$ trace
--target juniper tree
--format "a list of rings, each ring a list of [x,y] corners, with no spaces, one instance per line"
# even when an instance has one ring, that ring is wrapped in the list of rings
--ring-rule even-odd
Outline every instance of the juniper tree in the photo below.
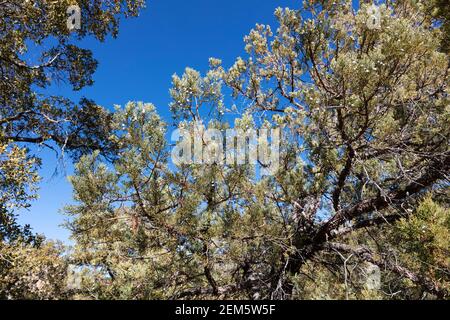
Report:
[[[140,1],[112,1],[105,3],[97,1],[71,1],[9,0],[0,2],[0,14],[2,18],[0,22],[0,131],[1,157],[7,157],[4,148],[19,152],[17,148],[21,148],[21,158],[26,157],[38,166],[39,162],[32,153],[25,155],[28,146],[35,145],[45,146],[53,149],[57,146],[73,155],[75,159],[84,153],[98,149],[106,156],[111,156],[114,147],[107,138],[109,134],[111,117],[108,111],[86,98],[78,102],[74,102],[65,97],[52,95],[46,90],[49,86],[65,82],[77,91],[93,83],[92,76],[98,64],[91,51],[78,46],[77,41],[90,35],[102,42],[108,35],[117,36],[120,15],[135,16],[144,3]],[[2,198],[10,194],[9,188],[21,188],[22,181],[7,179],[8,172],[4,171],[2,166],[2,178],[0,205],[4,211],[6,203]],[[79,30],[69,28],[68,8],[75,4],[80,7],[81,23]],[[16,173],[22,171],[21,176],[26,177],[29,171],[29,162],[23,163],[19,160],[16,164]],[[23,190],[16,201],[22,201],[27,192]]]
[[[80,293],[98,298],[224,298],[281,299],[310,298],[391,298],[448,297],[449,279],[448,189],[449,159],[449,113],[448,84],[449,58],[443,47],[446,36],[444,24],[437,23],[420,1],[401,0],[377,6],[379,25],[373,25],[373,9],[363,2],[357,10],[350,1],[321,1],[309,0],[299,10],[277,9],[275,13],[279,25],[276,31],[265,25],[257,25],[245,39],[247,56],[239,59],[227,70],[218,59],[210,59],[211,69],[203,78],[196,70],[187,69],[183,76],[174,76],[170,107],[180,127],[191,132],[198,121],[209,117],[209,126],[223,130],[227,125],[222,112],[235,109],[239,114],[234,126],[248,129],[257,127],[280,128],[283,132],[279,169],[274,176],[261,177],[253,165],[221,164],[188,164],[172,166],[167,157],[170,150],[164,138],[164,126],[153,107],[142,103],[131,103],[117,111],[112,141],[125,149],[111,167],[95,155],[83,157],[72,180],[78,204],[65,209],[74,219],[70,225],[76,244],[74,259],[87,273]]]
[[[78,102],[70,101],[67,97],[50,95],[47,88],[65,82],[77,91],[93,83],[92,76],[98,64],[91,51],[78,46],[78,40],[91,36],[102,42],[109,34],[114,37],[118,34],[119,18],[123,16],[136,16],[144,1],[82,1],[8,0],[0,2],[0,215],[0,298],[62,298],[65,283],[59,281],[64,273],[65,263],[59,255],[63,251],[51,244],[43,244],[41,236],[34,235],[29,226],[21,227],[17,222],[17,209],[27,208],[37,196],[38,168],[41,164],[38,155],[30,151],[32,145],[41,146],[70,153],[77,160],[82,153],[100,150],[105,157],[112,157],[115,147],[108,139],[112,117],[108,111],[85,97]],[[82,15],[80,29],[70,29],[68,23],[68,8],[77,3]]]

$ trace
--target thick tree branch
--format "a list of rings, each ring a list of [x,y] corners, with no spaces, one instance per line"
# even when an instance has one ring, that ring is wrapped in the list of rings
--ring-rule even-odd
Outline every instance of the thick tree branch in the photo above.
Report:
[[[379,195],[378,197],[363,201],[347,209],[339,211],[336,215],[323,225],[317,234],[313,242],[315,244],[319,244],[324,242],[331,237],[331,234],[346,222],[370,212],[386,209],[391,204],[397,202],[402,202],[412,196],[417,194],[430,187],[444,177],[442,172],[447,172],[450,168],[450,155],[446,155],[443,159],[438,159],[432,162],[427,168],[424,174],[418,179],[412,182],[404,188],[390,193],[386,196]]]
[[[342,171],[339,176],[338,180],[337,185],[333,193],[332,200],[333,198],[333,206],[335,211],[338,212],[340,208],[340,198],[342,190],[345,184],[347,178],[351,171],[352,166],[354,157],[355,157],[355,153],[352,147],[350,145],[349,147],[348,154],[344,169]]]

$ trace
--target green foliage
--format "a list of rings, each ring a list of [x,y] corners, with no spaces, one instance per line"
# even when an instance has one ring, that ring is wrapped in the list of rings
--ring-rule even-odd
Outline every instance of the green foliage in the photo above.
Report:
[[[31,231],[29,225],[22,228],[16,223],[15,209],[24,208],[29,207],[29,202],[37,197],[36,190],[37,192],[36,184],[39,180],[36,170],[39,163],[37,159],[29,156],[27,150],[14,144],[0,144],[0,241],[13,241],[21,238],[28,242],[36,240]]]
[[[356,13],[349,1],[306,1],[302,10],[276,9],[279,28],[274,33],[269,26],[257,25],[245,39],[248,57],[239,59],[227,70],[218,59],[210,59],[211,70],[204,76],[189,67],[182,76],[173,76],[171,111],[182,129],[194,133],[199,121],[210,127],[222,130],[229,126],[222,118],[222,112],[231,111],[240,114],[235,120],[236,128],[281,127],[284,135],[281,148],[280,169],[274,176],[260,177],[252,165],[195,164],[172,167],[166,157],[168,150],[163,137],[164,126],[152,108],[141,114],[143,103],[131,103],[116,112],[116,123],[121,124],[112,139],[124,149],[112,166],[102,163],[97,156],[83,157],[72,180],[78,204],[65,210],[75,218],[70,226],[76,241],[75,253],[79,266],[88,271],[79,294],[102,298],[146,299],[151,298],[356,299],[418,298],[423,297],[448,298],[448,201],[439,206],[430,200],[420,201],[427,190],[438,197],[448,188],[449,150],[448,56],[442,50],[443,30],[430,19],[423,6],[417,6],[414,1],[402,1],[380,6],[381,29],[368,29],[369,7],[364,3]],[[231,92],[234,106],[226,108],[225,92]],[[307,12],[312,18],[303,19]]]
[[[234,298],[267,299],[444,299],[449,297],[449,210],[448,195],[450,118],[448,56],[445,50],[446,11],[439,1],[433,2],[437,9],[430,16],[429,7],[419,1],[401,0],[380,5],[380,28],[369,28],[369,5],[365,2],[357,12],[350,1],[309,1],[299,10],[277,8],[278,29],[258,24],[245,39],[246,55],[227,69],[219,59],[210,59],[210,69],[204,76],[189,67],[182,76],[174,75],[170,107],[178,127],[193,134],[199,122],[219,130],[228,129],[224,113],[232,111],[237,129],[281,128],[283,132],[279,170],[272,176],[261,177],[253,164],[172,164],[169,159],[170,147],[166,142],[167,127],[151,104],[131,102],[111,114],[89,102],[81,109],[57,108],[51,103],[41,104],[61,116],[70,116],[80,129],[66,140],[68,147],[83,153],[89,149],[100,150],[81,156],[72,179],[75,203],[64,209],[71,219],[68,223],[75,245],[70,255],[79,283],[66,292],[70,297],[78,299],[207,299]],[[27,201],[28,189],[34,182],[33,170],[35,163],[18,149],[15,157],[27,169],[6,179],[5,187],[22,202]],[[74,88],[88,84],[94,65],[86,53],[71,70]],[[80,33],[91,32],[100,39],[115,25],[106,13],[103,28],[88,24]],[[41,133],[58,142],[58,127],[44,125]],[[12,140],[10,131],[25,128],[7,123],[4,136]],[[58,286],[49,285],[45,298],[57,297]],[[111,150],[110,162],[100,155]],[[37,292],[27,284],[27,292]],[[49,244],[48,250],[57,250]]]

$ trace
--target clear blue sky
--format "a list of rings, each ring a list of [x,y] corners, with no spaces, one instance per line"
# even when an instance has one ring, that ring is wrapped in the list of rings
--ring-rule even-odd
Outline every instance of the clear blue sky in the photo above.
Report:
[[[94,77],[95,84],[76,93],[63,85],[52,88],[52,93],[64,95],[76,101],[82,96],[93,99],[100,105],[110,108],[115,104],[123,105],[129,101],[143,101],[155,104],[160,114],[169,122],[170,116],[168,108],[171,77],[174,73],[182,74],[185,67],[189,66],[203,72],[208,69],[208,57],[216,57],[222,59],[225,66],[231,65],[237,56],[245,56],[243,38],[257,22],[277,26],[273,13],[276,7],[300,8],[301,0],[147,0],[147,7],[138,18],[122,20],[120,32],[117,39],[109,39],[102,44],[89,39],[82,41],[81,46],[92,50],[100,64]],[[41,150],[40,154],[44,160],[41,172],[43,179],[41,183],[40,199],[34,202],[29,212],[21,213],[19,222],[30,224],[36,232],[42,233],[51,239],[57,239],[67,242],[70,235],[61,225],[67,217],[60,213],[61,208],[72,201],[72,189],[66,178],[72,173],[73,166],[66,160],[64,173],[58,166],[60,172],[55,177],[53,174],[58,165],[57,160],[52,152]]]

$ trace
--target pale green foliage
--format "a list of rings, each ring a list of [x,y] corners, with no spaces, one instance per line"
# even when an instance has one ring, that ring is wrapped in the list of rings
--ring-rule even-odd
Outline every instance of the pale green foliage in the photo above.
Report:
[[[143,228],[144,221],[156,226],[165,225],[171,217],[162,215],[168,202],[173,202],[175,197],[164,174],[164,163],[167,157],[164,147],[165,125],[156,114],[152,105],[140,103],[129,103],[122,109],[117,108],[114,121],[117,135],[111,136],[121,148],[120,157],[111,169],[99,162],[98,153],[91,156],[83,157],[76,167],[76,176],[71,178],[75,191],[75,199],[84,205],[67,207],[67,212],[76,218],[69,225],[77,244],[72,258],[81,266],[93,266],[100,271],[108,272],[110,280],[94,281],[89,286],[90,295],[103,298],[139,298],[158,297],[155,287],[159,284],[147,281],[158,268],[170,267],[170,256],[176,247],[170,246],[170,250],[151,243],[159,241],[164,244],[166,240],[157,229],[148,231]],[[152,263],[157,269],[148,268],[148,263]],[[114,280],[110,289],[111,278]]]
[[[399,243],[404,244],[405,250],[410,253],[414,253],[418,259],[438,266],[440,265],[444,267],[450,265],[450,258],[448,254],[450,247],[450,209],[444,208],[433,202],[432,198],[428,198],[418,207],[416,212],[411,219],[399,221],[398,228]]]
[[[279,170],[272,176],[261,177],[254,165],[187,164],[175,166],[168,160],[167,127],[151,104],[130,101],[124,108],[118,107],[113,115],[86,101],[86,111],[78,120],[95,133],[87,148],[75,136],[71,136],[74,150],[100,149],[81,158],[71,179],[76,203],[64,209],[70,217],[68,226],[76,243],[70,257],[81,283],[68,291],[74,299],[171,299],[175,298],[326,299],[408,299],[449,297],[449,227],[448,194],[450,117],[449,88],[449,57],[446,51],[446,11],[439,1],[433,2],[438,11],[430,13],[428,6],[419,1],[401,0],[380,6],[381,28],[368,28],[369,6],[365,1],[357,11],[350,1],[329,1],[309,0],[298,10],[278,8],[275,12],[278,28],[258,24],[244,40],[247,55],[226,68],[219,59],[210,59],[210,70],[204,75],[188,67],[182,76],[173,75],[170,107],[177,126],[192,133],[198,122],[221,131],[230,126],[225,120],[228,115],[238,129],[281,128],[283,132]],[[34,163],[27,160],[25,153],[17,148],[15,157],[30,171],[12,178],[19,180],[18,191],[25,196]],[[94,65],[86,53],[85,60],[72,78],[75,86],[88,84]],[[86,30],[101,38],[115,24],[107,14],[99,30],[93,24]],[[36,298],[35,282],[26,281],[23,296]],[[57,290],[50,285],[42,296],[50,299]],[[111,151],[111,163],[100,156],[104,150]],[[141,2],[126,2],[132,14],[136,8]],[[51,138],[58,142],[58,135],[46,133],[45,139]],[[4,126],[12,132],[22,127]]]
[[[425,274],[433,279],[449,290],[450,288],[450,276],[449,272],[450,262],[450,209],[439,205],[428,196],[420,205],[410,219],[400,221],[396,229],[393,233],[392,242],[398,244],[399,255],[405,265],[413,270],[417,270],[421,274]]]
[[[153,111],[140,115],[144,104],[130,103],[124,110],[118,109],[115,123],[124,125],[111,137],[123,150],[112,166],[100,163],[97,154],[82,159],[72,180],[78,205],[68,207],[67,212],[75,217],[71,225],[77,245],[75,250],[79,265],[95,267],[95,274],[88,273],[80,293],[98,298],[284,298],[336,299],[448,297],[448,202],[439,207],[429,199],[419,205],[427,189],[438,199],[448,187],[449,149],[448,56],[442,50],[443,30],[431,20],[424,7],[412,1],[400,1],[380,6],[381,29],[368,29],[369,10],[366,3],[357,12],[349,1],[312,1],[305,1],[303,10],[277,9],[275,13],[279,23],[277,30],[258,24],[245,39],[248,57],[240,58],[227,70],[219,59],[210,59],[210,69],[205,76],[188,67],[182,76],[173,76],[171,110],[180,127],[191,132],[197,122],[222,130],[229,127],[222,117],[223,111],[234,111],[236,128],[279,127],[283,129],[280,169],[273,177],[260,177],[252,165],[183,165],[172,167],[165,156],[164,127]],[[419,236],[424,224],[426,240]]]
[[[219,114],[223,114],[223,104],[221,72],[217,68],[220,64],[220,60],[214,59],[210,59],[210,64],[213,69],[208,72],[203,78],[198,71],[190,68],[186,68],[185,72],[181,78],[177,75],[173,75],[172,80],[173,87],[170,92],[173,101],[170,105],[171,111],[175,117],[183,119],[190,118],[194,120],[200,120],[202,115],[200,113],[212,110]],[[209,107],[210,110],[204,110]]]

